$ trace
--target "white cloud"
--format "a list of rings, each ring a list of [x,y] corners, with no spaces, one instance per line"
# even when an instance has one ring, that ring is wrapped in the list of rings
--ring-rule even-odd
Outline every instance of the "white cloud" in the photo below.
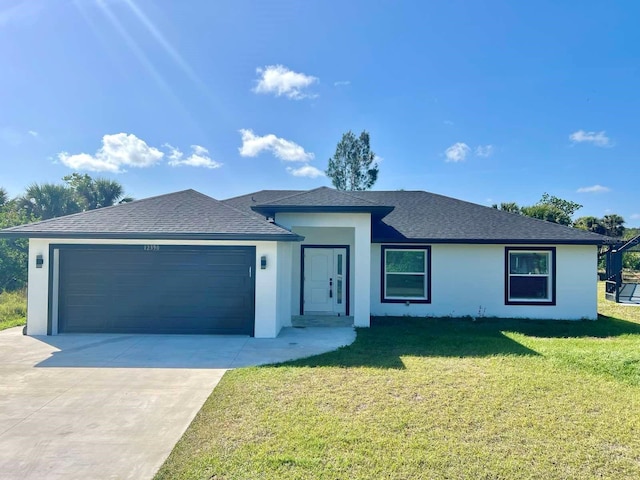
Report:
[[[443,122],[445,125],[449,125],[450,126],[454,125],[454,122],[449,120],[445,120]]]
[[[607,187],[597,184],[592,186],[586,187],[581,187],[577,189],[577,193],[602,193],[610,191],[611,190]]]
[[[104,135],[102,139],[102,147],[93,155],[83,153],[70,155],[66,152],[60,152],[57,157],[63,164],[75,170],[102,171],[116,173],[125,172],[124,167],[143,168],[153,166],[162,160],[165,154],[156,148],[150,146],[145,142],[132,134],[120,133],[111,135]]]
[[[486,157],[484,158],[491,156],[493,153],[494,149],[493,145],[480,145],[476,147],[475,151],[475,155],[479,157]]]
[[[292,175],[297,177],[301,177],[316,178],[325,175],[324,172],[313,166],[309,165],[303,165],[302,167],[298,168],[287,167],[287,171]]]
[[[634,220],[639,220],[640,218],[640,213],[635,213],[630,215],[630,218]]]
[[[582,130],[578,130],[569,136],[570,140],[575,143],[591,143],[594,145],[602,147],[611,146],[610,138],[606,136],[605,131],[595,132],[589,132]]]
[[[161,146],[169,150],[169,154],[167,155],[169,159],[169,163],[171,166],[172,162],[177,162],[181,160],[183,156],[183,152],[176,147],[175,147],[168,143],[166,143]]]
[[[351,83],[351,81],[345,80],[343,81],[338,81],[334,82],[334,86],[336,87],[343,86],[349,86]]]
[[[169,149],[170,153],[168,155],[169,160],[168,164],[171,166],[183,166],[202,167],[211,169],[220,168],[223,164],[212,159],[210,157],[208,150],[204,147],[197,145],[191,145],[192,154],[186,158],[183,159],[184,155],[179,149],[168,144],[164,144],[163,146]]]
[[[239,149],[240,155],[244,157],[254,157],[266,150],[271,151],[273,155],[282,160],[289,161],[309,161],[314,158],[314,154],[310,152],[306,152],[303,147],[291,141],[277,137],[273,134],[262,136],[255,135],[252,130],[246,129],[241,129],[240,132],[242,136],[242,145]]]
[[[318,95],[308,94],[302,91],[314,83],[318,82],[318,78],[293,71],[281,65],[271,65],[264,68],[257,68],[256,72],[261,76],[252,92],[266,94],[273,94],[276,96],[285,96],[291,99],[315,98]]]
[[[466,157],[471,151],[470,147],[465,143],[461,142],[457,142],[445,150],[446,162],[456,162],[454,163],[465,161]]]
[[[38,137],[39,133],[38,132],[33,130],[29,130],[28,133],[30,135],[33,137]]]

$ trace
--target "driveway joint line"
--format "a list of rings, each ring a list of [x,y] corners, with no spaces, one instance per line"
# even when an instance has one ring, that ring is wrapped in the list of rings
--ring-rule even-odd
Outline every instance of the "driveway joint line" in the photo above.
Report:
[[[140,336],[138,337],[133,335],[126,338],[132,338],[135,340],[130,345],[118,354],[108,360],[105,360],[104,364],[101,366],[106,367],[107,367],[109,362],[113,362],[129,351],[134,347],[141,343],[145,336]]]
[[[235,369],[235,363],[249,341],[251,337],[247,337],[240,348],[237,351],[237,352],[229,364],[229,369]]]

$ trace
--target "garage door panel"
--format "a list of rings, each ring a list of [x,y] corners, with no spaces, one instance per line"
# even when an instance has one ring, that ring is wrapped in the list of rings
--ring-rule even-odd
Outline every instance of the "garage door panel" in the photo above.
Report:
[[[220,247],[186,248],[161,246],[160,251],[145,251],[139,247],[97,248],[93,247],[66,249],[60,250],[60,282],[59,331],[64,332],[91,332],[95,331],[145,333],[229,333],[252,334],[254,322],[254,281],[248,273],[255,263],[255,247]]]

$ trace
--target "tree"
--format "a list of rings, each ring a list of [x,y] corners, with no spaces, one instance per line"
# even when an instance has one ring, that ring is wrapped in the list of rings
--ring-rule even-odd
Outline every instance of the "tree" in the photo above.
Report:
[[[606,231],[606,235],[614,237],[622,237],[624,233],[625,229],[624,225],[625,221],[620,215],[614,214],[605,215],[602,219],[602,224]]]
[[[541,198],[537,205],[547,205],[555,207],[566,215],[570,217],[578,210],[583,207],[582,205],[572,201],[561,199],[557,197],[549,195],[548,193],[544,193]]]
[[[47,183],[40,185],[35,183],[27,187],[25,194],[18,199],[18,207],[23,210],[27,216],[44,220],[80,212],[81,208],[76,198],[73,190],[67,186]]]
[[[375,155],[370,146],[370,135],[364,130],[357,139],[352,131],[347,131],[337,145],[335,153],[329,160],[328,167],[325,173],[330,178],[335,188],[339,190],[359,191],[371,188],[377,180],[379,168],[375,160]]]
[[[521,213],[526,216],[542,220],[567,226],[571,224],[571,217],[555,206],[547,204],[537,204],[521,208]]]
[[[640,271],[640,253],[636,252],[625,252],[623,255],[623,268],[626,268],[632,270]]]
[[[592,216],[584,216],[576,219],[574,223],[574,227],[580,229],[600,234],[606,234],[606,229],[602,223],[602,219]]]
[[[535,205],[519,207],[516,202],[502,202],[500,205],[496,204],[492,205],[493,208],[539,219],[568,226],[572,224],[571,216],[579,209],[583,206],[573,201],[566,200],[544,193],[539,201]]]
[[[0,239],[0,292],[7,290],[14,290],[22,288],[27,284],[28,240],[24,239]],[[27,223],[31,220],[25,213],[17,208],[15,200],[7,200],[0,205],[0,229],[22,224]]]
[[[118,182],[102,178],[94,179],[86,174],[75,173],[64,178],[65,184],[33,184],[28,187],[23,195],[13,200],[9,200],[6,190],[0,187],[0,228],[24,224],[32,221],[43,220],[79,212],[131,201],[131,197],[124,197],[123,188]],[[0,290],[21,288],[26,284],[28,243],[26,239],[11,239],[9,240],[0,240]]]
[[[635,237],[640,236],[640,227],[635,227],[637,228],[631,227],[625,227],[625,231],[623,237],[624,239],[629,240]]]
[[[498,205],[499,204],[494,204],[493,203],[492,208],[501,210],[502,211],[506,211],[512,213],[516,213],[520,214],[521,213],[520,208],[515,202],[503,202]]]
[[[121,184],[113,180],[102,178],[94,179],[87,174],[74,173],[63,178],[66,183],[73,191],[77,201],[83,211],[95,209],[114,205],[120,201],[131,201],[128,197],[124,199],[124,190]]]
[[[579,209],[582,208],[582,205],[572,201],[566,200],[544,193],[539,201],[535,204],[531,206],[521,208],[521,213],[524,215],[567,226],[572,224],[571,216]]]

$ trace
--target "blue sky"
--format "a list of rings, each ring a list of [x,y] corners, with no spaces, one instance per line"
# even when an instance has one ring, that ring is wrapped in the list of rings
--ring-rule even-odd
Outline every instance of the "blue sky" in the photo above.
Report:
[[[629,226],[640,226],[639,165],[640,139],[640,2],[405,1],[269,0],[196,1],[95,0],[0,0],[0,185],[16,196],[33,182],[58,182],[73,170],[116,179],[136,198],[191,188],[220,199],[262,189],[306,189],[331,184],[322,174],[343,132],[368,130],[381,166],[377,189],[422,189],[482,204],[506,201],[532,205],[545,192],[584,204],[578,215],[622,214]]]

